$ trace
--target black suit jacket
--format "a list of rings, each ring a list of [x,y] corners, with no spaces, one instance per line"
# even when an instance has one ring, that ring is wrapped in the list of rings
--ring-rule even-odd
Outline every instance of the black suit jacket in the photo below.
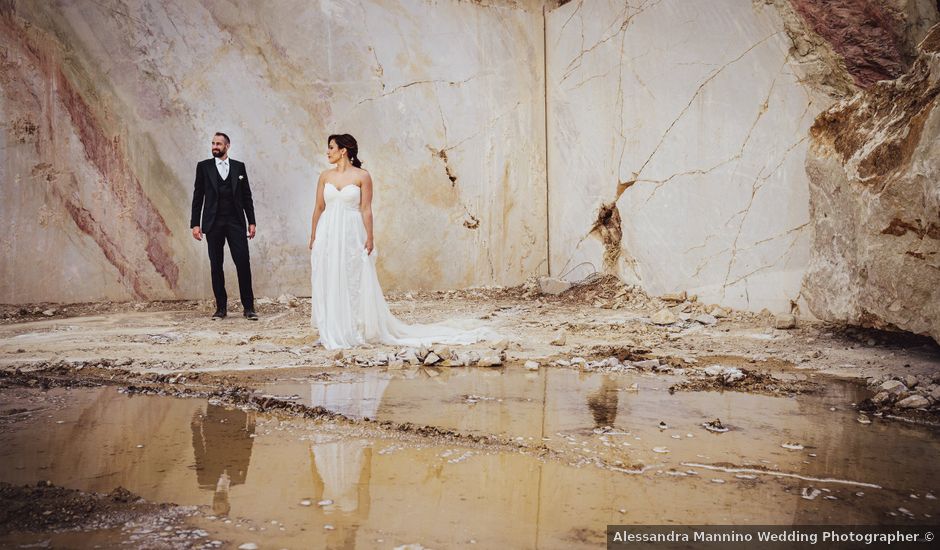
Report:
[[[196,170],[190,227],[200,226],[203,234],[211,230],[216,217],[219,199],[219,186],[223,180],[217,170],[215,157],[198,162]],[[239,220],[243,225],[246,217],[249,225],[256,225],[252,196],[245,163],[229,158],[229,174],[233,187],[233,192],[235,207],[239,214]]]

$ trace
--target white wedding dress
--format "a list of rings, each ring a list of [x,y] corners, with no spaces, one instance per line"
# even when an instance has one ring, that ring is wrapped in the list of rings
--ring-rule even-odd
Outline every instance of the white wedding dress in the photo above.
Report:
[[[497,336],[486,328],[469,329],[442,323],[424,325],[403,323],[391,314],[379,283],[375,267],[375,251],[370,255],[365,252],[366,232],[359,206],[361,191],[358,186],[350,184],[337,189],[332,183],[326,183],[323,194],[326,206],[317,223],[314,243],[311,253],[311,325],[319,331],[320,343],[327,349],[349,348],[369,342],[380,342],[385,344],[419,346],[433,343],[468,344]]]

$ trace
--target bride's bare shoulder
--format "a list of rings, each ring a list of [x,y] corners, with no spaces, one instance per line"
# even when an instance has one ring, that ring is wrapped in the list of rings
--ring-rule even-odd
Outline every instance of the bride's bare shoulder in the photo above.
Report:
[[[325,183],[330,175],[336,171],[333,169],[327,169],[320,173],[318,180],[319,185],[320,184]]]
[[[357,175],[360,180],[360,181],[364,181],[368,180],[371,181],[371,177],[370,173],[366,170],[362,168],[356,168],[357,172]]]

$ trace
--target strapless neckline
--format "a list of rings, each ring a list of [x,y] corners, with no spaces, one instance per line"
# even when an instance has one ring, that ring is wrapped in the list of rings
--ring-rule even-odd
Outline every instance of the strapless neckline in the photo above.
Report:
[[[336,185],[331,182],[326,182],[326,184],[332,186],[336,191],[341,192],[345,189],[350,187],[359,188],[359,186],[354,184],[348,184],[341,187],[337,187]]]

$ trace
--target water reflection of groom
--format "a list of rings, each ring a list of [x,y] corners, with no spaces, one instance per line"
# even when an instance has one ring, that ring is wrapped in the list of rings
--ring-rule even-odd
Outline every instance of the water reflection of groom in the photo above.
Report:
[[[191,420],[192,437],[198,483],[201,488],[215,491],[213,507],[218,514],[227,514],[229,510],[227,492],[230,485],[245,484],[252,449],[255,426],[255,416],[238,409],[227,409],[218,405],[208,404],[205,413],[197,412]]]

